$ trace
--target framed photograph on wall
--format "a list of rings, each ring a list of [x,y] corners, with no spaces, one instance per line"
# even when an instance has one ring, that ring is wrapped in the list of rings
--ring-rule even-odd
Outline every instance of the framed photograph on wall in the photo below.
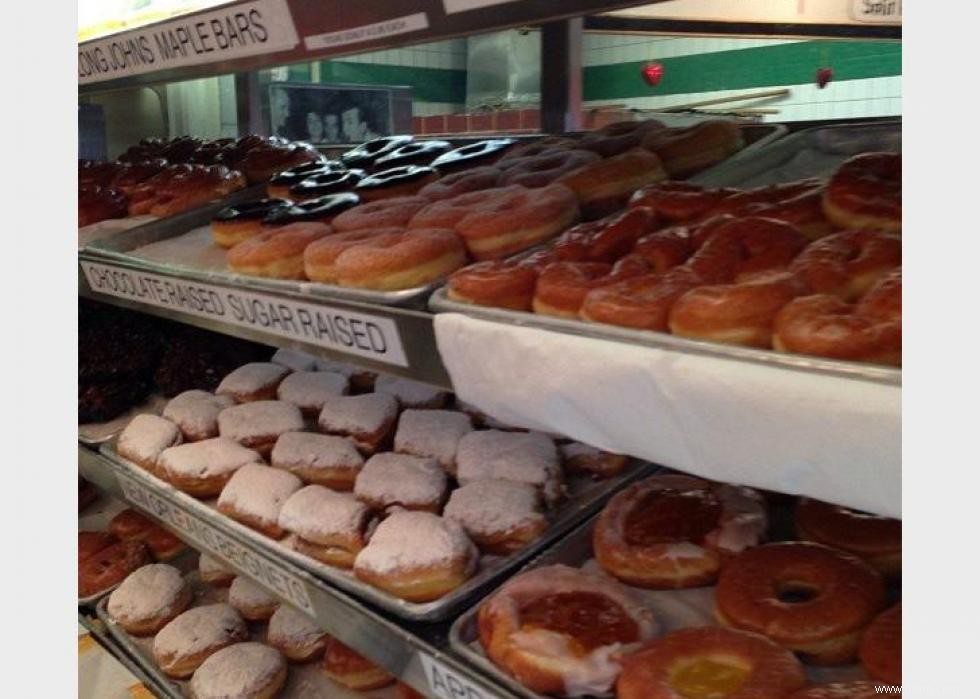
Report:
[[[269,105],[270,133],[293,140],[310,142],[315,145],[358,144],[373,138],[405,132],[411,128],[411,88],[390,86],[361,86],[275,82],[269,85]],[[409,107],[407,125],[404,117],[406,96]]]

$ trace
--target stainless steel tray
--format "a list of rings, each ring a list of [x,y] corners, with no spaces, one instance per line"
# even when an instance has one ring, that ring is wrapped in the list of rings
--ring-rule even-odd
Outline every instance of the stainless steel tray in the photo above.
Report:
[[[444,597],[428,603],[413,603],[395,597],[356,578],[352,572],[329,566],[293,550],[288,545],[289,537],[281,541],[274,541],[218,512],[214,504],[216,500],[204,501],[193,498],[119,456],[112,444],[104,444],[99,451],[134,477],[147,483],[204,520],[273,555],[283,558],[323,580],[400,618],[412,621],[440,621],[447,620],[480,597],[500,580],[542,551],[600,508],[612,494],[633,481],[650,474],[656,467],[649,463],[633,460],[619,476],[595,482],[585,476],[569,479],[569,495],[554,512],[549,526],[540,538],[524,549],[508,557],[482,556],[479,570],[471,579]]]
[[[687,627],[716,625],[713,612],[714,586],[677,590],[650,590],[631,588],[641,595],[654,612],[659,626],[659,634]],[[450,628],[449,640],[452,651],[522,697],[546,699],[543,695],[530,691],[493,663],[483,652],[478,639],[476,620],[479,604],[458,617]],[[560,564],[600,571],[593,558],[592,533],[598,514],[536,559],[523,570],[528,570],[549,565]],[[831,667],[805,666],[810,682],[819,683],[867,678],[860,666],[854,665]]]

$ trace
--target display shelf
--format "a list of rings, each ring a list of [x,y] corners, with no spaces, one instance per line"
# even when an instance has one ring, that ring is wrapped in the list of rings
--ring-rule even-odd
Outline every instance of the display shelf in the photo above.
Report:
[[[237,535],[232,526],[224,526],[218,521],[206,521],[177,502],[167,490],[155,486],[152,479],[140,477],[103,456],[84,447],[79,448],[79,470],[82,475],[119,495],[132,506],[160,522],[194,548],[213,556],[283,600],[313,616],[325,631],[381,666],[390,673],[428,696],[440,699],[485,699],[520,696],[501,686],[448,651],[448,623],[417,623],[397,621],[344,593],[327,585],[289,562]]]

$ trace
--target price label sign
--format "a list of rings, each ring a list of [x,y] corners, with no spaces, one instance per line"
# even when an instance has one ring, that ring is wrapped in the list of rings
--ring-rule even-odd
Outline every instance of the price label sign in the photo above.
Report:
[[[850,4],[851,8],[850,14],[852,19],[860,23],[879,24],[901,24],[902,18],[902,0],[851,0]]]
[[[422,12],[391,19],[386,21],[323,34],[311,35],[304,38],[304,44],[307,50],[319,50],[385,38],[391,36],[427,29],[429,25],[426,13]]]
[[[126,500],[172,527],[182,537],[201,549],[221,559],[309,615],[315,616],[315,612],[304,583],[269,559],[257,554],[181,507],[161,497],[130,475],[117,471],[117,478]]]
[[[381,362],[406,367],[408,363],[397,325],[389,318],[244,290],[202,283],[105,264],[82,261],[81,266],[90,287],[94,292],[216,320],[241,327],[259,330],[289,339],[302,341]]]
[[[432,696],[441,699],[495,699],[494,695],[475,685],[466,677],[453,669],[424,653],[419,654]]]

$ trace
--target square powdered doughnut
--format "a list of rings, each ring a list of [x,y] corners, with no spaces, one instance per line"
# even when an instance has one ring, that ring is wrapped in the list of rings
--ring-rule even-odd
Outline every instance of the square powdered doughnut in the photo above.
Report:
[[[254,449],[264,456],[268,456],[280,436],[285,433],[304,429],[305,425],[300,409],[293,404],[280,401],[271,400],[250,402],[233,406],[225,409],[218,415],[219,432],[221,436],[232,439],[247,447]]]
[[[263,400],[271,400],[276,398],[276,389],[283,379],[291,372],[290,368],[271,362],[255,362],[241,366],[225,376],[214,392],[218,395],[227,395],[231,397],[238,403]]]
[[[398,402],[393,396],[379,393],[336,397],[325,404],[318,419],[319,429],[328,434],[350,437],[362,453],[369,455],[379,450],[391,438],[398,416]]]
[[[269,362],[279,364],[297,372],[308,371],[312,371],[316,369],[317,358],[313,356],[300,351],[282,348],[279,348],[274,354]]]
[[[479,480],[452,491],[443,516],[458,522],[474,542],[483,550],[490,554],[505,555],[520,550],[539,537],[547,527],[547,519],[543,513],[540,492],[532,485],[501,480]]]
[[[118,454],[154,474],[158,474],[157,462],[163,450],[182,443],[182,435],[178,426],[166,418],[148,414],[142,414],[134,417],[122,432],[117,443]]]
[[[242,467],[234,474],[220,494],[217,505],[220,511],[233,519],[274,539],[281,539],[286,533],[278,524],[281,507],[286,500],[303,486],[302,481],[291,473],[262,464],[254,463]]]
[[[162,452],[157,462],[161,477],[173,484],[177,488],[191,495],[203,498],[217,496],[236,471],[244,465],[261,461],[261,455],[254,450],[246,448],[235,441],[224,437],[223,436],[168,448]]]
[[[455,474],[456,470],[455,460],[457,447],[460,439],[466,434],[474,430],[469,416],[460,412],[434,409],[430,410],[416,410],[410,409],[403,412],[400,417],[394,440],[394,450],[400,453],[423,457],[435,458],[447,473]]]
[[[346,395],[349,391],[348,379],[340,374],[329,372],[300,371],[292,374],[284,379],[277,389],[277,393],[279,400],[291,403],[299,407],[304,416],[316,418],[327,401],[337,396]]]
[[[448,402],[449,393],[431,385],[403,378],[387,375],[379,375],[374,384],[375,392],[388,394],[395,397],[402,408],[429,409],[441,408]]]
[[[279,519],[280,527],[297,535],[298,539],[293,545],[296,550],[331,565],[350,569],[357,554],[367,543],[374,519],[369,507],[349,493],[338,493],[320,485],[310,485],[294,493],[282,507]]]
[[[222,410],[235,404],[234,398],[227,395],[217,396],[206,391],[194,389],[181,393],[168,402],[163,410],[162,415],[178,425],[186,441],[198,441],[218,436],[217,416]]]
[[[372,391],[377,377],[377,373],[354,366],[343,362],[320,358],[317,358],[316,369],[319,371],[338,373],[349,379],[351,391],[360,393]]]
[[[457,479],[461,485],[481,480],[498,479],[528,484],[537,488],[548,505],[556,504],[561,495],[561,469],[557,449],[551,438],[539,432],[507,432],[495,430],[471,432],[460,439],[456,455]]]
[[[446,475],[436,460],[389,452],[373,455],[365,464],[355,482],[354,495],[375,510],[380,511],[396,506],[411,510],[439,513],[448,491],[448,483]]]
[[[271,453],[271,463],[273,467],[284,469],[294,474],[307,483],[314,483],[340,491],[352,491],[356,477],[364,463],[363,458],[352,440],[345,437],[305,432],[288,432],[279,438]]]
[[[586,474],[600,479],[609,478],[622,472],[628,462],[627,456],[605,452],[589,445],[575,441],[560,445],[559,449],[565,472],[571,474]]]

